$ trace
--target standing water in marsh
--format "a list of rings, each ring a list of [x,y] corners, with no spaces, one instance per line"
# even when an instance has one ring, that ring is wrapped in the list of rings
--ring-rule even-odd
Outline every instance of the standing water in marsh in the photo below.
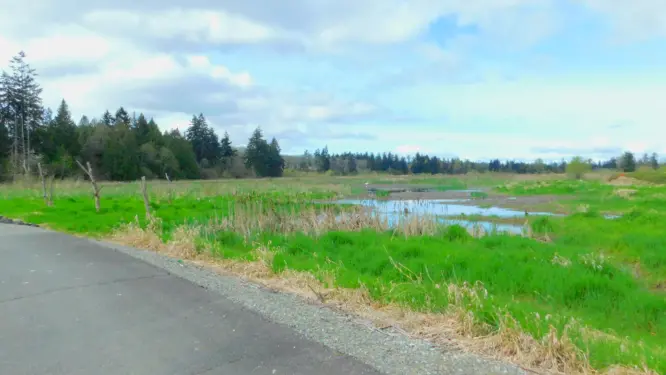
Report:
[[[501,218],[517,218],[525,216],[525,212],[497,207],[484,208],[479,206],[460,204],[470,199],[446,199],[422,200],[374,200],[344,199],[332,202],[343,205],[357,205],[371,208],[374,213],[386,218],[390,225],[395,225],[406,217],[420,217],[429,216],[444,224],[451,225],[457,224],[467,228],[481,227],[486,232],[507,232],[517,234],[523,233],[523,226],[512,224],[500,224],[487,221],[466,220],[457,218],[450,218],[466,215],[495,216]],[[553,215],[552,213],[538,212],[529,215]]]
[[[419,215],[450,216],[470,215],[495,216],[502,218],[513,218],[525,216],[525,211],[521,211],[497,207],[483,207],[472,205],[455,204],[469,201],[469,199],[444,199],[422,200],[371,200],[349,199],[345,199],[332,202],[338,204],[343,204],[360,205],[373,208],[374,211],[383,214],[400,213],[404,213],[406,208],[409,213]],[[530,215],[554,215],[553,213],[543,212],[530,212]]]

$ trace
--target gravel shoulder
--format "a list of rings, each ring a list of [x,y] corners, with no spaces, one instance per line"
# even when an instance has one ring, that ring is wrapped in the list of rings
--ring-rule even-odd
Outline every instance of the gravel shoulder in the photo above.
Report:
[[[210,269],[175,259],[156,253],[100,241],[90,240],[95,243],[142,260],[207,289],[217,292],[248,309],[258,313],[271,321],[288,326],[310,340],[329,347],[369,365],[383,373],[392,375],[477,374],[495,375],[504,374],[527,374],[524,370],[512,365],[482,358],[475,355],[436,347],[425,341],[407,337],[400,332],[376,329],[368,322],[325,306],[309,302],[295,295],[273,291],[235,277],[221,275]]]

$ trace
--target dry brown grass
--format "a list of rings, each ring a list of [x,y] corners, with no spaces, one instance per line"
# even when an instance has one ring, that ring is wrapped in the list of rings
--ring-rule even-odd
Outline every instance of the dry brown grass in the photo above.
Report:
[[[637,186],[652,185],[648,182],[644,181],[636,179],[636,178],[624,176],[619,176],[608,180],[608,184],[615,186]]]
[[[370,229],[378,231],[386,231],[393,228],[398,234],[406,236],[432,235],[443,229],[445,225],[437,221],[436,217],[429,215],[404,214],[398,217],[392,226],[386,216],[374,214],[371,208],[365,207],[351,207],[343,211],[311,207],[295,209],[280,209],[258,203],[247,204],[235,204],[229,207],[230,215],[223,217],[213,218],[202,226],[204,232],[214,233],[218,231],[232,231],[249,238],[251,234],[268,232],[285,234],[302,233],[317,236],[330,231],[357,231]],[[471,226],[468,230],[473,236],[482,236],[486,234],[482,228]]]
[[[621,189],[614,189],[613,194],[617,196],[625,199],[629,199],[637,193],[637,190],[633,189],[630,189],[625,188]]]
[[[444,313],[418,312],[394,303],[385,303],[371,299],[368,291],[363,285],[357,289],[347,289],[335,287],[335,274],[322,271],[310,273],[287,270],[280,273],[273,272],[273,257],[277,250],[269,244],[256,244],[253,262],[215,258],[209,255],[211,251],[197,251],[196,237],[201,228],[181,226],[175,230],[172,240],[163,244],[156,232],[157,222],[143,230],[133,222],[112,235],[110,240],[117,243],[155,251],[211,269],[221,274],[236,276],[274,290],[295,294],[311,302],[353,314],[366,322],[369,328],[386,332],[397,332],[413,337],[424,339],[448,350],[456,349],[513,363],[533,373],[546,374],[600,374],[589,366],[586,355],[571,342],[568,334],[570,330],[586,330],[590,336],[605,334],[587,329],[572,321],[562,335],[552,327],[542,340],[538,340],[522,331],[515,319],[505,312],[501,312],[500,330],[492,330],[487,326],[478,323],[468,306],[482,304],[486,298],[491,298],[482,283],[437,285],[438,289],[449,296],[450,308]],[[635,369],[615,366],[602,373],[610,375],[657,375],[648,369]],[[415,274],[400,264],[393,262],[394,267],[416,284],[423,283],[423,276]],[[537,314],[535,318],[549,320],[548,316],[541,318]]]

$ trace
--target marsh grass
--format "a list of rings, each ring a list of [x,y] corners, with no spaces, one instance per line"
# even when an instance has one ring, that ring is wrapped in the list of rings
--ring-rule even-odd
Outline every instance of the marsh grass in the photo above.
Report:
[[[495,186],[494,190],[499,193],[517,196],[531,196],[546,195],[567,197],[556,204],[571,213],[578,211],[578,207],[582,205],[593,211],[603,213],[619,213],[640,210],[644,211],[655,210],[661,212],[666,212],[666,186],[655,185],[615,186],[602,181],[570,180],[554,180],[546,181],[512,182]]]
[[[590,253],[575,256],[574,252],[556,253],[550,248],[519,237],[497,236],[476,240],[456,227],[434,236],[395,236],[391,233],[364,230],[357,232],[329,232],[316,238],[299,232],[289,235],[259,234],[251,239],[235,232],[216,231],[213,238],[204,226],[177,229],[173,239],[165,244],[151,231],[160,226],[143,228],[134,224],[116,232],[115,237],[123,242],[166,252],[187,259],[210,259],[223,268],[251,278],[260,278],[273,287],[287,284],[305,294],[324,302],[337,301],[353,311],[374,317],[373,321],[396,326],[413,335],[444,343],[457,337],[467,349],[511,360],[529,367],[568,373],[587,373],[593,368],[608,369],[619,364],[644,365],[663,372],[663,347],[655,340],[643,342],[640,323],[660,322],[657,312],[664,308],[662,299],[644,292],[628,275],[624,274],[603,258]],[[287,279],[296,275],[311,275],[309,283],[293,286]],[[650,310],[657,314],[649,317],[643,315]],[[620,373],[631,373],[626,366]],[[527,275],[542,275],[537,280]],[[354,295],[352,302],[343,297]]]
[[[470,197],[473,199],[484,199],[488,198],[488,194],[484,192],[474,191],[470,193]]]
[[[387,198],[390,196],[391,192],[387,190],[378,190],[374,193],[377,198]]]
[[[362,208],[314,203],[352,193],[353,179],[311,181],[303,177],[292,181],[188,182],[150,185],[152,220],[145,219],[138,183],[104,184],[101,213],[95,213],[88,184],[81,182],[60,181],[52,207],[45,207],[37,188],[0,187],[0,209],[3,214],[74,233],[83,233],[162,252],[175,257],[216,265],[224,270],[320,300],[347,306],[350,311],[372,318],[375,323],[396,326],[410,334],[444,344],[455,338],[460,347],[520,363],[527,367],[566,373],[665,373],[666,301],[662,285],[666,277],[666,266],[663,203],[647,210],[648,202],[657,202],[665,190],[655,187],[639,187],[630,200],[613,195],[613,187],[596,182],[524,182],[506,187],[507,191],[528,191],[532,194],[575,194],[585,209],[567,218],[530,218],[528,237],[473,233],[460,226],[443,226],[427,215],[404,215],[392,228],[384,217]],[[623,217],[608,221],[599,212],[624,206],[627,210]]]

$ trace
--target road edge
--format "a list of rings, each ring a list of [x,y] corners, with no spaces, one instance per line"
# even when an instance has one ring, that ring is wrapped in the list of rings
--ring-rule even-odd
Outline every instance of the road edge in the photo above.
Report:
[[[440,374],[444,375],[481,374],[491,375],[508,374],[528,374],[524,370],[514,365],[480,357],[474,354],[443,350],[426,341],[408,337],[399,332],[375,329],[372,324],[356,316],[313,303],[293,294],[273,291],[252,282],[232,276],[223,275],[211,269],[183,261],[152,251],[139,249],[99,240],[84,238],[94,244],[120,252],[136,258],[209,290],[214,291],[273,322],[288,326],[309,340],[319,343],[358,360],[386,374],[393,375],[429,375]]]

